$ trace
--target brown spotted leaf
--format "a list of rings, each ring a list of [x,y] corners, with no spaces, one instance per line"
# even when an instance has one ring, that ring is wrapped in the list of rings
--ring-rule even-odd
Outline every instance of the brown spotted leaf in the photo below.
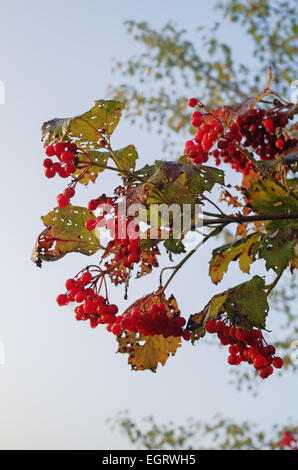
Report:
[[[85,227],[85,222],[89,219],[95,219],[94,214],[86,208],[69,205],[64,208],[57,208],[41,218],[46,228],[38,237],[32,256],[32,260],[38,264],[36,265],[41,265],[41,261],[55,261],[63,257],[68,253],[73,252],[81,253],[89,256],[95,253],[99,250],[99,242],[94,233],[89,231]]]

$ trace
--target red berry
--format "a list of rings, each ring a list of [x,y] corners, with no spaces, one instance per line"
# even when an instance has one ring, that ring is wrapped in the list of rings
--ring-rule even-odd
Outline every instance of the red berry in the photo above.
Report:
[[[247,337],[247,333],[246,331],[242,329],[240,330],[238,329],[235,334],[237,340],[238,339],[240,341],[245,341]]]
[[[281,368],[283,366],[283,362],[282,358],[279,357],[275,357],[272,361],[272,365],[276,368]]]
[[[81,279],[80,279],[83,285],[89,284],[89,283],[92,279],[92,274],[88,271],[84,273],[81,277]]]
[[[55,154],[55,150],[53,145],[48,145],[45,150],[46,155],[50,157],[54,156]]]
[[[94,200],[89,201],[88,205],[88,209],[91,210],[96,210],[98,206],[99,203],[98,202],[96,199],[92,199]]]
[[[56,199],[59,207],[62,208],[63,208],[69,205],[70,201],[69,197],[64,195],[65,194],[59,194]]]
[[[52,160],[50,158],[46,158],[45,160],[44,158],[43,165],[46,168],[51,168],[53,164]]]
[[[86,221],[85,225],[87,229],[87,230],[91,231],[94,230],[94,229],[96,225],[96,220],[90,219]]]
[[[264,119],[262,122],[262,124],[265,128],[268,134],[269,133],[273,133],[274,131],[274,124],[272,120],[273,119]]]
[[[68,291],[74,287],[76,286],[76,281],[73,279],[68,279],[65,284],[65,286]]]
[[[84,301],[85,299],[85,293],[83,291],[79,291],[75,296],[75,299],[77,303],[80,303]]]
[[[58,296],[56,300],[59,306],[63,306],[67,304],[68,303],[68,299],[66,295],[65,294],[62,294],[58,295]]]
[[[60,160],[65,163],[69,163],[73,161],[74,157],[74,154],[68,150],[64,151],[63,151],[60,156]]]
[[[189,339],[190,341],[190,331],[186,330],[184,330],[182,335],[184,340],[188,341]]]
[[[214,333],[216,332],[215,325],[216,327],[216,322],[213,320],[211,319],[207,321],[206,326],[206,331],[209,333]]]
[[[267,369],[268,368],[263,367],[259,369],[258,372],[261,378],[264,379],[268,377],[269,373]]]
[[[194,107],[198,104],[198,100],[195,98],[190,98],[188,102],[188,104],[190,107]]]
[[[63,194],[69,198],[72,198],[75,194],[75,189],[73,188],[66,188],[63,193]]]
[[[75,163],[70,162],[69,164],[68,162],[65,168],[66,171],[69,175],[75,173],[76,169],[77,169],[75,165],[73,164]]]
[[[276,148],[280,149],[281,151],[284,147],[284,141],[281,139],[277,139],[275,143]]]
[[[225,328],[226,325],[225,324],[223,321],[218,321],[217,323],[216,321],[215,328],[216,332],[222,332]]]
[[[61,154],[65,149],[66,148],[66,144],[62,142],[57,142],[59,143],[56,143],[54,147],[55,153],[57,156]]]
[[[113,333],[118,336],[119,335],[121,334],[122,330],[122,328],[120,324],[116,324],[114,325],[113,325],[111,329],[112,333]]]
[[[55,172],[51,166],[50,168],[46,168],[44,173],[47,178],[53,178],[55,176]]]

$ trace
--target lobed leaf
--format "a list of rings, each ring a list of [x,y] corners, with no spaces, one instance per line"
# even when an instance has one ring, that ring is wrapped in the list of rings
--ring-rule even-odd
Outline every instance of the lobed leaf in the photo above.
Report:
[[[267,293],[265,289],[265,283],[264,279],[258,276],[254,276],[251,280],[238,285],[213,297],[201,312],[190,316],[187,326],[187,328],[191,333],[192,342],[199,339],[205,335],[205,327],[208,319],[216,317],[226,313],[232,324],[241,328],[250,329],[254,327],[259,328],[265,328],[265,322],[269,308],[267,298]]]
[[[212,258],[210,262],[209,272],[212,282],[216,284],[221,281],[225,272],[227,272],[230,262],[239,259],[239,266],[242,272],[249,273],[250,265],[253,261],[253,246],[259,241],[262,236],[260,233],[254,233],[234,243],[228,244],[215,249],[212,253]]]
[[[56,118],[44,123],[42,127],[42,139],[46,145],[55,140],[60,140],[69,136],[82,148],[86,150],[102,148],[100,142],[102,139],[109,138],[119,123],[124,104],[119,101],[113,100],[98,100],[90,110],[80,115],[69,118]]]
[[[46,228],[38,237],[32,256],[32,260],[38,265],[41,266],[42,261],[55,261],[61,258],[71,252],[77,252],[89,256],[95,253],[99,250],[99,242],[94,233],[87,230],[84,223],[89,219],[95,219],[94,214],[85,208],[77,206],[68,205],[66,208],[57,208],[41,218]]]
[[[168,358],[175,355],[177,350],[181,345],[181,337],[171,337],[165,338],[161,335],[149,336],[143,336],[138,333],[134,333],[125,331],[123,336],[117,336],[118,346],[118,352],[124,354],[128,354],[128,362],[134,371],[143,370],[150,370],[155,373],[159,363],[164,366]]]

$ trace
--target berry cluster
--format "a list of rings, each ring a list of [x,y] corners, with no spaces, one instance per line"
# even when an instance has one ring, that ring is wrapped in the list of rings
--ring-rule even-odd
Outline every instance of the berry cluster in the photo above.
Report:
[[[277,368],[281,368],[283,364],[283,360],[279,357],[275,357],[275,347],[271,345],[267,345],[260,329],[253,329],[249,331],[241,328],[237,328],[228,325],[222,320],[211,319],[207,321],[206,330],[209,333],[217,333],[218,337],[223,345],[229,345],[229,352],[228,363],[231,365],[238,365],[242,362],[247,362],[254,366],[261,378],[265,379],[266,378],[273,373],[273,367]]]
[[[199,111],[195,111],[192,116],[192,126],[198,128],[195,135],[194,140],[190,140],[185,143],[184,153],[188,155],[188,160],[189,160],[196,164],[201,164],[207,162],[209,157],[209,151],[213,146],[218,138],[223,134],[223,128],[220,122],[214,118],[208,123],[204,123],[202,120],[202,115]]]
[[[288,123],[288,119],[284,113],[276,111],[267,111],[255,108],[250,110],[246,113],[238,117],[237,121],[232,124],[228,130],[224,130],[223,126],[217,115],[220,116],[220,112],[215,111],[213,115],[209,115],[206,120],[199,111],[194,111],[192,118],[192,126],[197,128],[194,139],[186,142],[184,152],[188,160],[196,164],[206,163],[211,155],[215,158],[215,164],[219,165],[222,161],[230,164],[232,168],[247,175],[252,167],[254,169],[254,164],[248,157],[249,152],[246,148],[252,149],[254,153],[259,156],[261,160],[271,160],[276,158],[284,151],[293,148],[297,146],[297,139],[291,139],[283,130]],[[198,100],[192,97],[189,101],[189,106],[194,107],[198,104]],[[212,148],[217,144],[211,153]],[[249,153],[252,157],[255,154]]]
[[[112,239],[107,246],[107,251],[115,253],[115,263],[122,263],[124,267],[129,268],[135,263],[139,262],[141,258],[141,249],[139,245],[139,226],[133,222],[133,218],[120,216],[118,213],[118,207],[115,203],[115,199],[104,197],[91,200],[88,205],[89,210],[96,210],[99,206],[103,204],[103,213],[95,219],[86,220],[86,228],[91,231],[97,226],[104,227],[110,232]],[[107,213],[111,213],[112,209],[114,210],[114,216],[110,218],[106,218]]]
[[[156,304],[155,302],[149,309],[143,308],[137,306],[132,309],[131,312],[118,316],[115,324],[107,325],[107,329],[117,335],[121,334],[122,330],[126,330],[134,332],[139,332],[141,335],[146,336],[162,335],[166,338],[171,337],[182,337],[186,340],[190,340],[190,335],[189,331],[182,329],[186,322],[186,320],[180,316],[175,316],[168,312],[165,303]]]
[[[61,178],[67,178],[76,171],[76,166],[74,162],[77,151],[77,146],[75,143],[67,142],[59,142],[54,145],[48,145],[45,150],[47,157],[43,160],[43,165],[45,168],[45,176],[48,178],[52,178],[58,174]],[[50,157],[56,157],[58,158],[59,162],[54,162]]]
[[[64,306],[72,302],[79,304],[75,308],[76,320],[90,320],[90,325],[93,329],[99,324],[112,324],[115,322],[118,309],[117,305],[109,305],[106,299],[98,293],[96,285],[102,274],[97,272],[94,276],[87,269],[83,274],[67,280],[65,284],[68,293],[58,295],[56,300],[59,306]]]
[[[67,178],[75,172],[77,168],[76,163],[77,158],[76,155],[78,149],[76,143],[66,142],[58,142],[54,145],[48,145],[45,150],[47,156],[42,163],[45,168],[45,176],[48,178],[52,178],[58,174],[61,178]],[[64,192],[58,195],[56,199],[59,207],[61,208],[65,207],[70,203],[70,199],[74,196],[75,192],[74,185],[69,186],[71,187],[66,188]],[[55,157],[55,155],[59,159],[54,163],[51,157]]]

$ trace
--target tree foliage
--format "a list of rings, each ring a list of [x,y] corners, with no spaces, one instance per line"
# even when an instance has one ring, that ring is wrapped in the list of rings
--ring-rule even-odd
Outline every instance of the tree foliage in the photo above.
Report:
[[[72,304],[77,320],[90,322],[92,328],[103,325],[117,337],[119,352],[127,354],[129,363],[134,370],[156,370],[159,364],[164,364],[187,339],[195,343],[208,333],[217,333],[221,343],[234,351],[227,360],[233,365],[242,362],[253,364],[261,377],[265,378],[282,365],[273,347],[267,345],[264,337],[269,309],[268,297],[286,271],[293,272],[297,266],[297,247],[298,189],[295,174],[297,169],[296,106],[284,96],[286,82],[292,73],[288,61],[284,60],[276,73],[276,64],[292,45],[294,11],[287,2],[262,1],[255,5],[232,1],[220,7],[232,21],[242,21],[255,44],[255,55],[263,64],[257,74],[247,80],[248,68],[242,64],[235,68],[230,48],[213,37],[202,39],[207,46],[208,61],[202,58],[181,31],[168,24],[159,32],[151,29],[146,23],[128,23],[129,31],[136,32],[136,39],[142,41],[148,51],[140,58],[131,61],[124,73],[138,76],[146,79],[168,80],[173,88],[165,94],[162,88],[148,99],[139,91],[126,87],[114,92],[116,99],[98,101],[85,113],[69,118],[49,120],[42,127],[42,136],[47,157],[44,162],[46,176],[69,178],[69,184],[57,198],[58,207],[42,218],[45,228],[38,237],[32,257],[39,267],[43,261],[55,261],[72,252],[100,256],[100,260],[83,268],[66,282],[66,292],[59,295],[57,301],[60,306]],[[174,297],[165,295],[173,278],[202,245],[221,234],[230,226],[236,226],[235,239],[215,249],[210,257],[210,278],[214,284],[220,284],[232,261],[239,261],[240,271],[249,274],[251,265],[261,259],[265,262],[264,271],[244,282],[218,293],[205,306],[193,306],[196,311],[185,319]],[[120,98],[126,97],[126,107],[129,114],[145,115],[148,123],[158,118],[160,126],[167,118],[167,127],[177,135],[189,127],[190,114],[186,97],[175,98],[178,69],[185,87],[196,89],[196,97],[189,101],[190,108],[196,108],[192,115],[190,138],[172,161],[161,159],[138,169],[138,154],[134,145],[125,143],[123,148],[113,149],[112,136],[121,119],[125,104]],[[163,250],[168,253],[170,262],[179,257],[177,264],[161,267],[160,282],[155,291],[137,300],[122,314],[108,297],[108,280],[115,285],[127,287],[134,273],[137,279],[159,268],[159,255]],[[97,188],[103,172],[113,171],[120,176],[119,184],[109,196],[97,193],[86,208],[69,204],[81,184]],[[242,176],[241,186],[232,184],[231,175],[216,167],[226,163]],[[190,229],[200,236],[197,244],[188,249],[187,236]],[[260,77],[270,57],[271,64],[264,87],[259,86]],[[191,226],[184,231],[178,223],[189,213]],[[152,208],[161,205],[168,211],[152,217]],[[102,228],[110,234],[110,242],[102,243]],[[273,29],[265,36],[262,27],[269,21]],[[223,191],[219,204],[213,199],[217,189]],[[198,220],[195,215],[198,204],[204,217]],[[125,198],[127,210],[124,215],[119,208]],[[267,272],[276,276],[269,284]],[[280,13],[280,22],[276,22],[276,8]],[[219,25],[214,25],[213,34],[219,31]],[[286,12],[287,22],[281,21]]]

